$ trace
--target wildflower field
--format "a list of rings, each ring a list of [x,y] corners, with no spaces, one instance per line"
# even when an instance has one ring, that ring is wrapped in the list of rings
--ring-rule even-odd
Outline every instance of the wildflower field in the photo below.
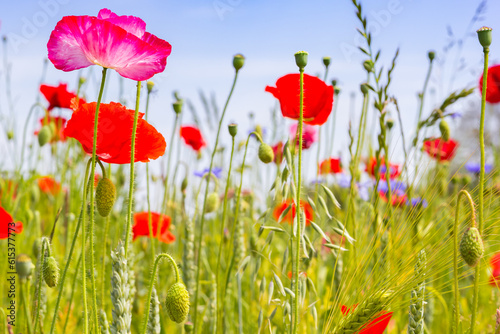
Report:
[[[498,105],[500,101],[500,67],[494,60],[495,22],[482,22],[486,1],[480,1],[464,37],[437,51],[420,50],[426,62],[411,109],[393,93],[401,49],[381,49],[362,0],[345,0],[360,44],[354,49],[363,59],[356,68],[366,78],[351,95],[342,89],[343,78],[336,75],[336,58],[300,51],[282,55],[283,62],[293,62],[293,72],[273,72],[274,80],[259,88],[263,99],[273,99],[266,114],[267,123],[257,123],[254,113],[244,120],[232,106],[245,95],[238,88],[246,79],[246,69],[253,60],[234,49],[223,66],[228,90],[220,99],[201,93],[191,97],[175,89],[175,82],[158,86],[157,79],[169,66],[177,46],[166,37],[149,31],[150,23],[130,13],[108,9],[57,17],[57,23],[46,37],[45,60],[37,93],[26,112],[17,110],[10,84],[13,72],[8,54],[21,40],[3,39],[3,63],[0,73],[0,137],[0,334],[71,333],[127,334],[194,333],[332,333],[336,334],[433,333],[500,334],[500,151]],[[435,94],[433,76],[443,63],[440,54],[457,47],[459,53],[466,38],[477,56],[473,84]],[[76,73],[77,82],[45,81],[46,71],[62,76]],[[172,96],[160,111],[151,102],[160,95]],[[134,84],[134,95],[125,97],[122,85]],[[224,1],[214,1],[215,10],[229,10]],[[308,71],[312,63],[321,63],[321,74]],[[401,120],[409,115],[415,119],[410,128]],[[164,122],[153,117],[158,113],[166,114]],[[339,108],[341,99],[352,101]],[[201,97],[201,108],[192,102]],[[24,103],[32,95],[21,94]],[[89,77],[98,78],[93,86]]]

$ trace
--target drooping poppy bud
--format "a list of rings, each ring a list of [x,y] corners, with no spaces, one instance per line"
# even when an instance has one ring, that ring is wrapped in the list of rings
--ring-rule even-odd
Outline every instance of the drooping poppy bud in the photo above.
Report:
[[[450,137],[450,129],[448,123],[443,119],[442,119],[439,124],[439,129],[441,134],[441,138],[445,141],[448,141]]]
[[[43,266],[43,276],[44,280],[49,287],[54,287],[58,284],[59,280],[59,268],[57,262],[54,257],[50,256],[46,257]]]
[[[259,158],[262,162],[267,164],[268,163],[272,162],[274,159],[274,153],[272,147],[265,143],[261,143],[258,153]]]
[[[476,266],[479,261],[484,253],[484,247],[482,239],[478,229],[475,227],[471,227],[464,233],[460,243],[459,251],[464,261],[471,267]]]
[[[184,284],[179,282],[172,285],[169,289],[167,293],[165,304],[168,314],[171,320],[177,323],[181,323],[185,321],[189,312],[190,303],[189,300],[189,293],[186,288]]]
[[[211,193],[207,196],[205,208],[205,213],[209,213],[213,212],[218,209],[220,202],[220,200],[218,195],[216,192],[212,192],[214,193]]]
[[[105,177],[100,179],[97,185],[96,192],[96,203],[97,209],[99,213],[102,217],[107,217],[109,214],[113,206],[116,199],[116,189],[112,181],[109,178]]]
[[[38,141],[40,146],[43,146],[51,140],[52,134],[50,127],[48,125],[44,125],[41,129],[38,134]]]

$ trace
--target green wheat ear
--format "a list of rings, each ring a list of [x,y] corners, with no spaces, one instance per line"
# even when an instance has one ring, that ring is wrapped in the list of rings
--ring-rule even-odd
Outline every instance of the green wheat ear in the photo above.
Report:
[[[177,323],[183,323],[186,319],[189,312],[190,303],[189,300],[189,293],[183,283],[178,282],[173,284],[168,290],[166,299],[165,303],[168,314],[171,320]]]
[[[125,255],[125,250],[122,242],[120,242],[115,250],[111,255],[113,263],[112,264],[112,269],[111,288],[112,286],[111,297],[113,308],[112,312],[113,320],[110,329],[111,333],[127,334],[130,333],[131,319],[131,309],[129,295],[130,297],[129,276],[129,272],[127,262]]]
[[[160,334],[161,330],[160,319],[160,307],[159,309],[160,304],[157,293],[156,289],[153,287],[152,293],[150,301],[150,310],[148,319],[147,330],[146,334]]]

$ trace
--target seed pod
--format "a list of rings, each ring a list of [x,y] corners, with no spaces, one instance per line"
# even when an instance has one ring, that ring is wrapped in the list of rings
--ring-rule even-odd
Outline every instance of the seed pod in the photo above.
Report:
[[[238,71],[243,67],[245,61],[245,57],[241,54],[236,54],[233,58],[233,66],[237,72]]]
[[[46,257],[44,262],[43,269],[43,277],[46,283],[50,288],[54,287],[58,284],[59,278],[59,268],[57,262],[54,257],[50,256],[51,257]]]
[[[218,209],[220,202],[220,200],[218,194],[215,192],[209,194],[206,200],[205,211],[205,213],[210,213],[215,211]]]
[[[181,323],[185,321],[189,312],[190,303],[189,300],[189,294],[184,284],[178,282],[172,285],[168,290],[165,304],[166,306],[167,312],[171,320],[177,323]]]
[[[33,265],[31,259],[28,255],[24,254],[20,254],[16,259],[16,271],[20,279],[27,279],[32,273]]]
[[[44,125],[41,129],[38,134],[38,141],[40,146],[43,146],[50,141],[52,134],[50,127],[48,125]]]
[[[109,214],[113,206],[116,199],[116,189],[112,181],[109,178],[105,177],[98,181],[98,184],[96,190],[96,203],[97,209],[99,213],[102,217],[107,217]]]
[[[304,51],[299,51],[295,53],[295,59],[297,66],[301,69],[305,68],[308,62],[308,52]]]
[[[259,158],[262,162],[267,164],[268,163],[272,162],[274,159],[274,153],[272,149],[269,145],[265,143],[261,143],[258,153]]]
[[[228,125],[228,130],[231,136],[234,137],[236,136],[238,128],[238,125],[234,123],[232,123]]]
[[[470,267],[474,267],[480,260],[484,253],[484,247],[482,239],[480,233],[476,227],[471,227],[464,233],[460,243],[459,251],[463,259]]]

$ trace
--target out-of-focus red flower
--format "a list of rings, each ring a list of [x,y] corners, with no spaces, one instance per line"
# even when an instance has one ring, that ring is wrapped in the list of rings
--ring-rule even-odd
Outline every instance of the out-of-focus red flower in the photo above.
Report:
[[[0,180],[0,199],[5,195],[11,195],[13,200],[17,197],[18,189],[18,184],[11,180],[7,179],[3,180]]]
[[[119,103],[112,102],[108,104],[100,103],[97,137],[97,148],[96,153],[100,160],[105,162],[117,164],[127,164],[131,162],[131,153],[132,131],[135,111],[128,109]],[[152,159],[156,159],[164,154],[166,146],[165,138],[151,125],[143,119],[144,114],[139,112],[135,144],[135,162],[148,162]],[[92,155],[94,128],[94,122],[96,107],[96,102],[82,104],[80,107],[74,106],[75,110],[64,131],[65,135],[76,139],[80,142],[84,151]]]
[[[318,171],[320,175],[329,174],[334,174],[341,173],[342,171],[341,162],[339,158],[335,158],[331,157],[322,161],[319,165],[319,171]]]
[[[182,126],[180,129],[180,135],[183,139],[186,144],[190,146],[194,150],[198,152],[204,147],[206,146],[206,143],[199,129],[195,127],[191,126]]]
[[[305,124],[303,127],[302,140],[302,149],[307,149],[311,147],[313,143],[317,141],[317,131],[315,127],[310,125]],[[298,124],[292,124],[290,128],[290,132],[292,140],[293,139],[295,139],[296,145],[298,148],[299,144],[299,139],[297,135],[297,132]]]
[[[489,280],[489,284],[492,286],[500,288],[500,252],[499,252],[492,256],[490,260],[490,264],[491,272]]]
[[[487,82],[486,97],[487,102],[495,104],[500,102],[500,65],[496,65],[489,67],[488,72]],[[483,90],[483,73],[479,81],[479,90],[481,94]]]
[[[292,204],[292,208],[288,212],[283,218],[280,222],[286,222],[293,225],[293,220],[296,216],[296,204],[290,200],[287,200],[276,206],[274,210],[273,215],[277,222],[281,215],[290,204]],[[301,200],[300,203],[301,211],[305,212],[306,222],[306,226],[309,226],[313,218],[313,210],[311,206],[306,202]]]
[[[304,84],[303,119],[306,124],[315,125],[321,125],[326,122],[332,110],[334,89],[318,78],[310,75],[304,74]],[[276,87],[266,86],[265,91],[270,93],[279,100],[283,116],[293,119],[298,120],[300,116],[300,74],[288,74],[278,79],[276,83]]]
[[[108,9],[101,9],[97,16],[65,16],[57,24],[53,31],[47,44],[49,60],[53,63],[56,68],[67,72],[94,65],[98,65],[116,70],[122,76],[137,81],[147,80],[157,73],[163,72],[166,66],[166,61],[171,52],[171,44],[151,34],[146,31],[146,23],[138,17],[130,16],[119,16]]]
[[[59,141],[66,141],[66,137],[64,133],[64,129],[67,122],[66,118],[60,117],[54,117],[50,115],[48,115],[41,118],[40,121],[41,126],[47,125],[51,125],[51,128],[56,130],[50,134],[52,134],[51,140],[50,138],[50,143],[53,143]],[[40,130],[38,130],[34,132],[37,136]]]
[[[0,206],[0,239],[6,239],[8,238],[10,234],[14,233],[19,234],[23,231],[23,226],[22,222],[14,222],[13,218],[12,217],[5,209]]]
[[[284,144],[281,141],[276,144],[277,145],[272,146],[272,147],[274,154],[274,162],[278,165],[280,165],[282,163],[284,155],[283,148]]]
[[[455,140],[451,139],[445,141],[440,138],[435,138],[424,141],[423,150],[431,157],[440,161],[450,161],[454,157],[458,144]]]
[[[61,184],[51,177],[47,176],[43,176],[45,177],[41,177],[37,180],[40,190],[45,193],[55,195],[59,193],[61,189]]]
[[[375,157],[371,157],[368,160],[367,164],[366,162],[366,172],[373,177],[376,177],[375,172],[377,161]],[[398,164],[390,163],[389,164],[389,169],[390,179],[395,179],[400,176],[401,172],[401,168]],[[382,180],[386,180],[386,164],[385,159],[383,156],[381,159],[381,163],[379,171],[381,181]]]
[[[408,199],[406,194],[397,191],[393,193],[391,193],[392,200],[391,201],[391,205],[396,207],[400,207],[404,205],[406,203]],[[380,198],[385,202],[387,203],[388,201],[387,194],[383,191],[379,191]]]
[[[393,313],[394,312],[390,312],[382,311],[375,319],[368,323],[363,325],[360,329],[361,329],[357,334],[383,334],[388,326]],[[356,305],[348,309],[347,306],[343,305],[341,307],[341,311],[343,315],[347,315],[350,311],[355,309],[358,306]]]
[[[151,220],[153,231],[153,237],[157,238],[162,242],[169,244],[175,242],[175,237],[169,230],[171,222],[171,218],[168,216],[159,214],[155,212],[151,212]],[[134,224],[132,228],[133,240],[136,240],[138,237],[143,236],[149,237],[150,235],[148,218],[149,216],[148,212],[134,213]]]
[[[292,271],[288,271],[287,276],[290,279],[292,279],[293,272]],[[302,276],[307,277],[307,273],[305,272],[299,272],[299,276]]]
[[[67,88],[67,84],[60,83],[59,86],[55,86],[41,85],[40,90],[49,103],[49,107],[46,109],[49,111],[56,107],[61,108],[66,108],[70,109],[71,107],[72,99],[77,97],[75,93],[68,92]],[[85,103],[85,100],[81,98],[78,98],[79,104]]]

